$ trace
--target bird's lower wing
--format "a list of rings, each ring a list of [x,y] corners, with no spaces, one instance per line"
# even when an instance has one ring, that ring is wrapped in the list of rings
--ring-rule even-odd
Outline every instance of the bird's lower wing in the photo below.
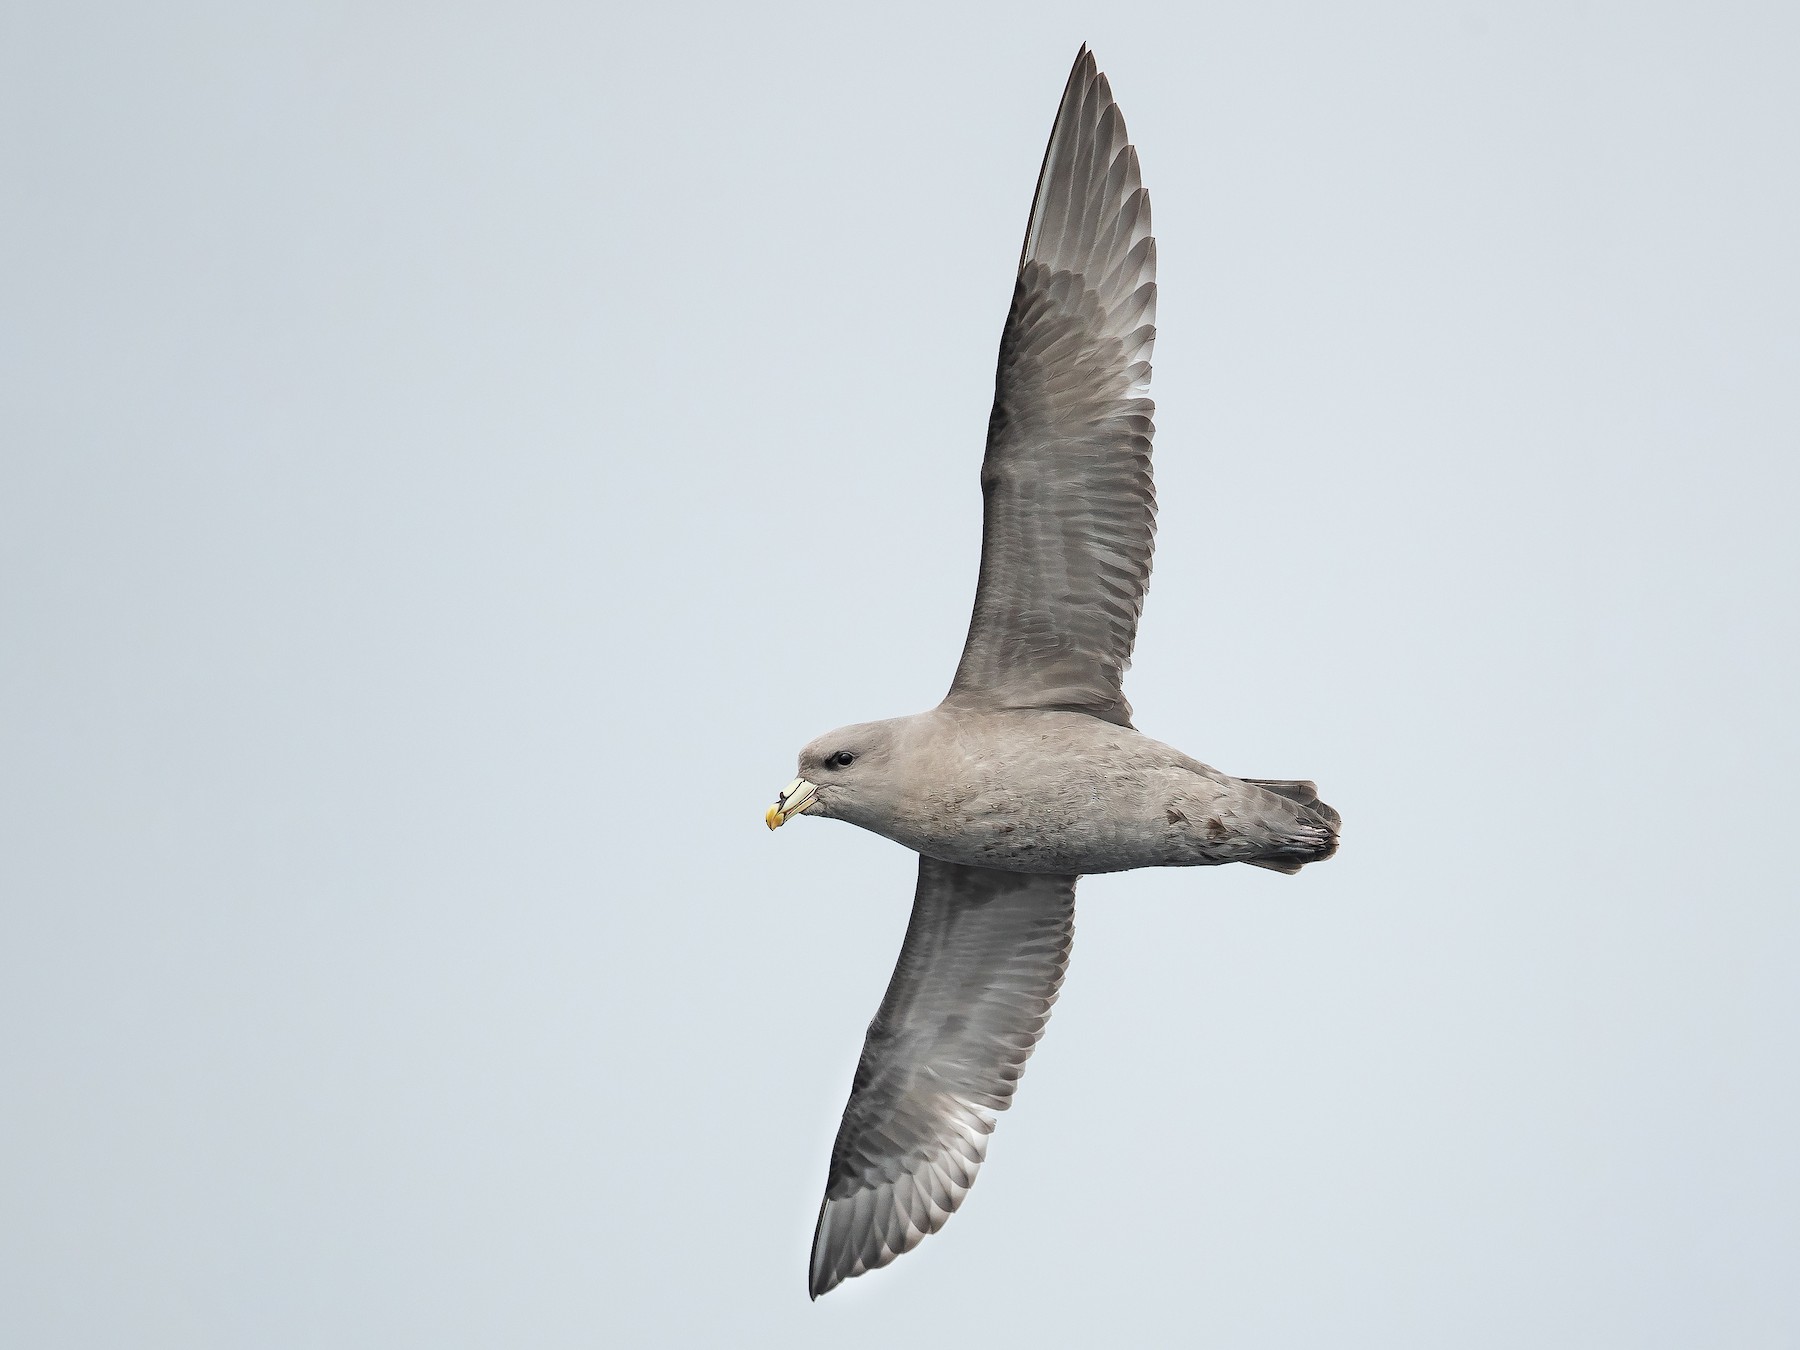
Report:
[[[890,985],[869,1030],[832,1156],[811,1256],[808,1290],[814,1299],[844,1280],[884,1265],[942,1227],[972,1186],[998,1111],[1006,1109],[1060,987],[1072,939],[1075,877],[1010,873],[922,859],[909,928]]]

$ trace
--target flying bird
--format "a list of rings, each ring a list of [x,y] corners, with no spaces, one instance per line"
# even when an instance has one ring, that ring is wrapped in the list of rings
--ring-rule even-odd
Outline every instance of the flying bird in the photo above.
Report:
[[[1340,818],[1309,782],[1235,778],[1137,732],[1122,688],[1151,567],[1155,512],[1150,384],[1156,290],[1150,203],[1111,88],[1084,44],[1069,76],[1041,168],[999,353],[996,390],[980,477],[985,517],[978,585],[965,646],[947,697],[928,713],[844,727],[810,742],[765,820],[772,830],[797,814],[849,821],[917,852],[920,865],[911,919],[887,993],[870,1025],[832,1154],[808,1270],[811,1297],[890,1262],[945,1224],[973,1184],[998,1113],[1006,1109],[1059,990],[1070,949],[1077,877],[1136,868],[1241,863],[1290,874],[1334,854]]]

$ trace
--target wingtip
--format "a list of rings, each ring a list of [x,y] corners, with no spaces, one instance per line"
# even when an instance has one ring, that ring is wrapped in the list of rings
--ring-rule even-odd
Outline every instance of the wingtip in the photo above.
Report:
[[[810,1302],[815,1302],[832,1287],[832,1283],[827,1280],[821,1257],[819,1240],[816,1233],[814,1243],[809,1259],[808,1268],[807,1289]]]
[[[809,1301],[816,1302],[821,1295],[831,1290],[839,1280],[827,1278],[826,1264],[823,1258],[823,1231],[829,1203],[829,1196],[822,1198],[808,1261],[808,1278],[807,1282]]]

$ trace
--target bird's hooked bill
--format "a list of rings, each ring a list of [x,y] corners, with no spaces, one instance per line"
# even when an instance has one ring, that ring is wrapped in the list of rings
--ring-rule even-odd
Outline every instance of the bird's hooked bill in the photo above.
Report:
[[[804,778],[796,778],[780,791],[775,805],[769,808],[764,818],[770,830],[778,829],[789,817],[803,812],[815,801],[817,786]]]

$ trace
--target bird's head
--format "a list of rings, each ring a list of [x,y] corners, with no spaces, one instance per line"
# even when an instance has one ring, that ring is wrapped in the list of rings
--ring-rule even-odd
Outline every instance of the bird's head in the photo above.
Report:
[[[858,822],[872,810],[879,812],[887,804],[888,772],[896,747],[896,722],[877,722],[847,726],[815,739],[799,753],[796,778],[784,788],[764,818],[772,831],[796,815],[819,815]]]

